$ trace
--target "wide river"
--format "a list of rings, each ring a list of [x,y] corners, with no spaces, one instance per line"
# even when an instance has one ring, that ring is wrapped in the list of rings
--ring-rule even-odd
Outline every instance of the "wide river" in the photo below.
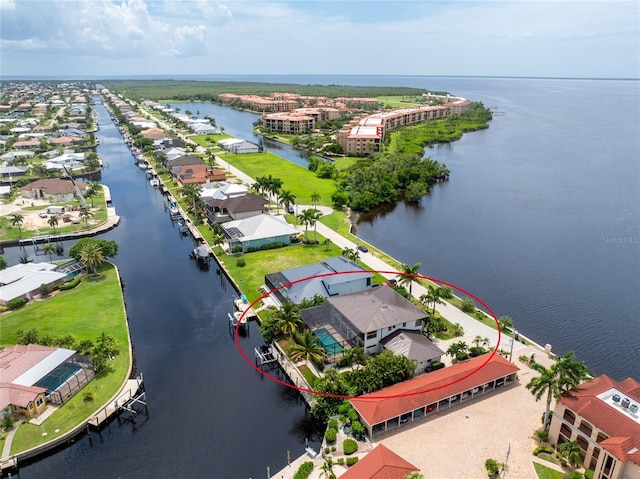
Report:
[[[429,150],[426,154],[447,164],[452,173],[450,181],[437,186],[416,207],[403,204],[362,217],[356,230],[359,237],[406,263],[422,263],[422,274],[459,285],[485,301],[498,315],[512,315],[518,329],[540,343],[551,343],[558,354],[573,350],[595,373],[606,373],[615,378],[640,377],[640,148],[640,83],[634,81],[558,80],[438,77],[228,76],[197,79],[367,85],[400,85],[447,91],[482,102],[498,111],[488,130],[466,134],[459,142]],[[170,222],[159,193],[149,186],[101,106],[97,106],[101,127],[99,152],[106,164],[102,181],[109,186],[122,225],[103,236],[120,242],[120,253],[115,259],[125,283],[125,297],[138,368],[145,376],[151,415],[132,424],[113,425],[91,444],[86,438],[56,454],[21,469],[21,478],[184,477],[261,478],[285,465],[288,450],[294,458],[303,451],[306,436],[317,450],[317,440],[295,393],[262,378],[241,359],[227,330],[226,317],[232,306],[230,285],[225,289],[214,269],[201,273],[188,258],[193,243],[180,237]],[[250,126],[258,116],[209,104],[179,104],[181,109],[214,116],[227,133],[255,141]],[[268,149],[304,165],[306,154],[276,143],[264,143]],[[250,337],[240,339],[247,353],[261,342],[255,324]],[[18,253],[7,249],[6,258],[14,265]]]

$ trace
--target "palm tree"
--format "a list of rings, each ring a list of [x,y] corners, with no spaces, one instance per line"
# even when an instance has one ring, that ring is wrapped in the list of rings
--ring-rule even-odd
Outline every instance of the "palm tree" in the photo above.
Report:
[[[315,191],[311,194],[310,198],[314,207],[318,205],[317,204],[320,200],[321,199],[321,195],[316,191]]]
[[[581,455],[581,449],[579,444],[575,441],[568,441],[559,445],[557,449],[561,456],[565,458],[569,464],[570,464],[574,467],[579,467],[582,460]]]
[[[80,257],[81,261],[86,264],[90,271],[92,271],[93,276],[97,276],[97,269],[104,261],[104,256],[100,244],[96,242],[92,242],[85,245],[81,252]]]
[[[317,244],[317,223],[322,216],[323,214],[322,212],[316,209],[313,209],[314,213],[311,223],[310,221],[310,225],[314,227],[314,240]]]
[[[295,362],[301,361],[303,360],[315,363],[319,363],[328,356],[324,348],[318,344],[318,338],[311,330],[307,329],[301,334],[294,334],[293,338],[295,343],[290,349],[290,359]]]
[[[333,471],[333,467],[334,465],[333,460],[330,456],[325,458],[323,465],[320,468],[320,473],[319,477],[323,477],[327,479],[336,479],[336,475]]]
[[[342,250],[341,254],[346,258],[354,262],[358,262],[360,258],[358,250],[349,248],[350,247],[346,247]]]
[[[24,220],[24,219],[23,215],[16,213],[11,216],[11,220],[10,221],[12,226],[17,226],[19,230],[19,237],[21,240],[21,225],[23,224]]]
[[[417,263],[412,266],[405,264],[401,264],[402,273],[397,275],[398,281],[405,286],[408,286],[409,291],[409,295],[412,296],[412,285],[414,281],[418,281],[416,277],[421,266],[421,263]]]
[[[311,209],[306,209],[296,216],[304,226],[305,224],[305,237],[308,241],[308,226],[315,221],[315,210]]]
[[[273,178],[270,174],[268,178],[269,180],[269,192],[276,196],[276,202],[277,214],[279,214],[279,209],[280,201],[279,197],[281,188],[282,188],[283,182],[280,178]]]
[[[458,360],[462,360],[466,358],[468,354],[468,346],[464,341],[460,341],[450,345],[446,352],[449,355]]]
[[[424,475],[418,471],[414,471],[410,473],[403,479],[424,479]]]
[[[275,312],[274,316],[276,320],[276,336],[285,335],[293,336],[296,333],[301,330],[304,324],[297,306],[289,302],[285,302],[280,309]]]
[[[440,293],[440,289],[433,285],[428,285],[428,293],[420,296],[420,301],[428,307],[428,304],[433,304],[432,315],[435,315],[435,308],[436,304],[445,304],[441,299]]]
[[[52,261],[52,254],[57,252],[56,244],[52,243],[49,242],[44,245],[43,250],[44,253],[49,255],[50,261],[51,263]]]
[[[512,330],[513,326],[513,321],[511,317],[509,316],[500,316],[498,319],[501,329],[505,332]]]
[[[284,208],[287,214],[291,205],[295,204],[296,196],[289,190],[281,189],[279,193],[279,200],[280,204],[282,204]]]
[[[58,220],[57,216],[53,215],[49,217],[48,222],[49,226],[50,226],[53,228],[54,232],[55,235],[56,231],[56,227],[58,224]]]
[[[94,197],[98,196],[102,189],[101,185],[97,182],[96,183],[95,181],[90,183],[86,191],[86,195],[90,197],[91,199],[91,204],[92,208],[94,206],[93,199]]]
[[[547,368],[540,364],[535,362],[529,365],[541,375],[532,379],[526,386],[532,393],[535,397],[536,401],[541,399],[546,392],[546,405],[543,423],[544,429],[548,430],[549,425],[548,421],[552,398],[558,400],[562,394],[566,394],[571,389],[578,386],[581,382],[592,377],[592,375],[586,367],[583,361],[578,362],[574,361],[574,352],[569,352],[563,357],[556,359],[556,361],[551,367]]]
[[[92,216],[93,218],[93,214],[88,208],[84,208],[80,211],[79,215],[80,217],[84,222],[86,227],[88,227],[88,221]]]

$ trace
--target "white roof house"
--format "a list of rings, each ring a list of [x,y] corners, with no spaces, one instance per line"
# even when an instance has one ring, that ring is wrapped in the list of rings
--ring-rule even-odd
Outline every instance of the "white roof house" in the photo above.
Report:
[[[39,289],[42,284],[49,285],[58,282],[62,282],[67,274],[54,271],[57,265],[49,263],[28,263],[26,264],[18,264],[0,271],[0,304],[8,304],[13,298],[24,297],[28,299],[39,295]]]
[[[290,244],[291,237],[297,235],[298,231],[294,226],[289,224],[282,216],[274,216],[263,214],[259,214],[248,218],[221,223],[222,228],[231,248],[237,244],[241,244],[244,252],[249,248],[259,248],[266,245],[274,243],[279,243]]]
[[[201,185],[200,198],[225,199],[244,195],[248,193],[248,189],[246,186],[234,183],[222,182],[218,183],[208,183]]]

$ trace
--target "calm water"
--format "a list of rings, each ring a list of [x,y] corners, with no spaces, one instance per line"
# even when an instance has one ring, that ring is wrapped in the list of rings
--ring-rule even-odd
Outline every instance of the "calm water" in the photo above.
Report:
[[[427,150],[425,154],[447,164],[452,173],[450,182],[437,186],[417,205],[400,204],[362,217],[356,230],[359,237],[406,263],[422,263],[422,274],[459,285],[484,300],[499,315],[511,315],[518,329],[539,343],[551,343],[555,352],[563,354],[572,349],[595,373],[606,373],[618,379],[640,375],[640,160],[640,81],[427,77],[358,76],[223,76],[196,79],[394,86],[407,86],[446,91],[479,101],[498,112],[488,130],[466,134],[461,141]],[[258,115],[207,104],[178,104],[181,108],[212,115],[230,134],[252,140],[251,125]],[[304,165],[304,157],[285,144],[283,156]]]
[[[113,424],[99,436],[93,435],[93,447],[86,437],[60,453],[20,469],[20,478],[129,478],[186,477],[265,478],[268,465],[274,472],[287,464],[287,450],[295,458],[304,451],[306,436],[317,451],[319,443],[297,394],[260,376],[240,356],[228,331],[227,313],[232,311],[232,287],[223,284],[214,267],[208,272],[200,271],[188,256],[193,247],[192,240],[181,238],[169,219],[159,192],[151,188],[142,171],[134,166],[133,159],[102,105],[95,108],[100,116],[100,155],[107,162],[102,181],[110,186],[114,204],[122,220],[121,225],[101,237],[116,240],[121,248],[115,260],[125,284],[125,298],[138,369],[144,374],[151,417],[139,417],[135,424]],[[243,349],[252,358],[253,348],[262,344],[256,323],[251,323],[250,337],[240,338]],[[18,260],[15,248],[6,255],[12,265]]]

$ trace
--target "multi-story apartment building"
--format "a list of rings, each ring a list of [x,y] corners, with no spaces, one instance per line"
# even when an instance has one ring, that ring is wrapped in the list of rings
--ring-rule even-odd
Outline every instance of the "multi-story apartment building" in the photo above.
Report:
[[[562,395],[553,412],[549,433],[549,440],[554,444],[560,444],[567,441],[575,441],[579,444],[584,468],[594,470],[594,479],[640,479],[640,386],[639,382],[631,378],[619,382],[602,375],[574,389],[568,394]]]
[[[273,131],[290,134],[301,134],[309,132],[314,129],[315,121],[314,117],[300,112],[292,111],[294,112],[265,114],[262,116],[262,120],[265,127]]]

